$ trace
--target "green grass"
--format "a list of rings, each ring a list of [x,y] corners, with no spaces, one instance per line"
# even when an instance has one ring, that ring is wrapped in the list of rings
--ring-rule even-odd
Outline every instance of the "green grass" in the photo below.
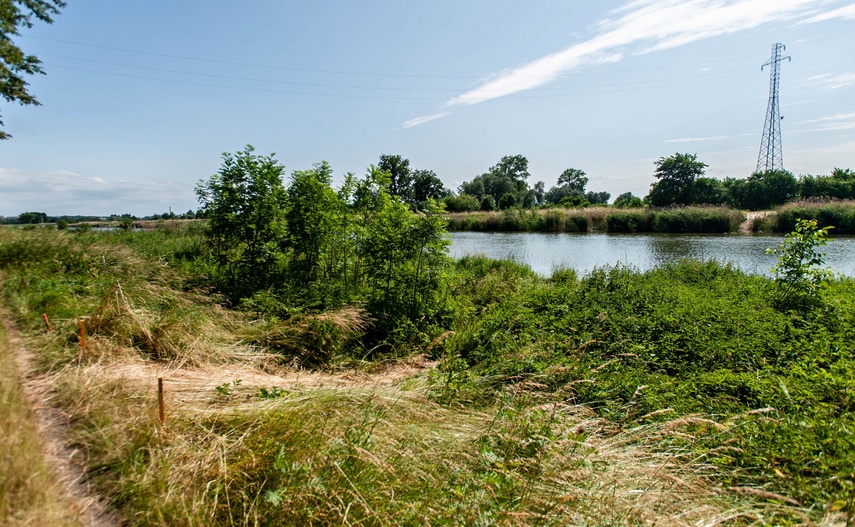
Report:
[[[346,312],[302,313],[287,319],[226,310],[206,290],[198,265],[206,252],[193,231],[83,233],[0,230],[0,262],[4,300],[42,351],[41,368],[55,374],[55,398],[70,415],[75,440],[84,450],[92,480],[131,525],[422,525],[524,525],[698,523],[744,511],[744,523],[795,524],[802,513],[819,522],[827,510],[851,511],[855,460],[855,281],[830,281],[815,308],[791,312],[775,307],[773,282],[715,263],[682,262],[645,272],[623,267],[597,269],[581,279],[565,268],[544,279],[520,263],[467,256],[449,270],[447,327],[427,341],[397,352],[402,355],[424,354],[438,363],[421,376],[403,379],[397,386],[279,388],[275,398],[256,395],[276,384],[232,377],[206,388],[170,396],[167,428],[158,428],[152,372],[195,366],[214,377],[218,368],[244,362],[261,366],[254,375],[277,370],[276,363],[310,354],[329,376],[347,364],[362,364],[361,376],[383,368],[359,340],[364,321],[357,305]],[[84,318],[91,354],[80,362],[76,320]],[[804,505],[797,512],[768,502],[777,494]],[[41,312],[55,321],[55,332],[44,331]],[[212,387],[225,382],[234,387],[226,397]],[[753,487],[746,496],[728,489]]]

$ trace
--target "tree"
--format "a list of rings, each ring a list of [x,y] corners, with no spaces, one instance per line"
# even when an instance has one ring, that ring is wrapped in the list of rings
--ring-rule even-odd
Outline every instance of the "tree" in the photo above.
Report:
[[[660,158],[654,163],[656,167],[654,175],[659,181],[651,185],[651,189],[647,197],[650,204],[654,206],[684,205],[693,203],[693,188],[695,181],[705,173],[706,164],[697,160],[697,154],[688,154],[677,153],[666,158]]]
[[[498,202],[498,209],[505,210],[514,207],[516,204],[516,197],[514,193],[508,192],[501,197]]]
[[[616,198],[614,202],[614,206],[618,208],[638,208],[643,207],[643,203],[642,199],[638,197],[633,195],[632,192],[627,192],[620,195]]]
[[[65,7],[65,2],[61,0],[0,0],[0,94],[7,102],[17,102],[22,105],[41,105],[38,101],[27,89],[28,84],[23,77],[25,75],[44,74],[40,60],[32,55],[27,55],[14,44],[11,37],[20,35],[19,31],[21,27],[30,28],[33,24],[33,18],[49,24],[53,22],[52,16],[59,14],[59,9]],[[0,139],[9,139],[11,136],[0,129]],[[4,126],[1,119],[0,126]]]
[[[446,194],[446,190],[442,181],[432,170],[420,170],[413,171],[413,186],[415,201],[418,205],[425,202],[429,199],[433,199],[437,200],[441,198]]]
[[[581,170],[573,168],[568,168],[562,172],[558,179],[558,186],[565,186],[572,194],[584,194],[588,179],[585,172]]]
[[[611,194],[608,192],[603,191],[599,192],[589,191],[584,194],[585,199],[592,205],[603,205],[607,204],[610,198]]]
[[[291,248],[290,269],[292,279],[303,285],[309,284],[321,278],[330,278],[337,265],[329,260],[332,246],[336,245],[333,233],[336,226],[335,212],[340,208],[339,197],[331,187],[332,177],[332,169],[328,163],[322,162],[315,165],[312,170],[293,171],[287,193],[287,211],[286,216],[288,232],[287,246]]]
[[[485,211],[491,211],[495,210],[496,206],[495,201],[492,196],[488,195],[481,199],[480,210]]]
[[[394,155],[382,154],[378,164],[378,168],[389,173],[390,179],[388,191],[391,196],[400,198],[402,202],[410,203],[414,203],[414,191],[413,187],[414,179],[413,174],[410,168],[410,161],[399,155]]]
[[[43,212],[24,212],[18,216],[18,224],[32,224],[43,223],[47,222],[47,214]]]
[[[486,195],[490,195],[498,203],[506,193],[516,194],[515,200],[522,202],[529,189],[526,180],[530,175],[528,171],[528,159],[521,155],[503,156],[500,161],[487,172],[474,178],[472,182],[464,182],[458,189],[460,194],[468,194],[476,197],[479,201]]]
[[[282,179],[284,168],[273,156],[261,156],[253,154],[254,148],[248,144],[244,150],[235,154],[224,153],[220,170],[206,181],[200,181],[196,188],[196,194],[208,223],[206,233],[214,248],[214,255],[223,273],[221,277],[224,286],[234,299],[242,298],[272,284],[276,276],[286,235],[285,215],[286,195]]]
[[[564,203],[565,205],[569,203],[580,203],[585,196],[585,188],[588,182],[588,179],[585,172],[579,169],[572,168],[568,168],[561,173],[558,179],[557,185],[552,187],[544,196],[546,202],[554,204]],[[568,200],[566,198],[575,198]],[[580,206],[578,205],[569,205],[572,206]]]
[[[781,205],[796,197],[799,191],[799,183],[791,172],[783,170],[768,170],[754,173],[745,180],[727,178],[724,185],[729,203],[735,207],[753,210],[765,210],[777,205]]]

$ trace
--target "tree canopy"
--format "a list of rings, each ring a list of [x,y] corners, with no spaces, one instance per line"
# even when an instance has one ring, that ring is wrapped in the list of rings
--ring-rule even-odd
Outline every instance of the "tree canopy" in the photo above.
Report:
[[[34,18],[49,24],[53,22],[52,16],[60,13],[59,9],[65,7],[65,2],[61,0],[0,0],[0,94],[7,102],[16,102],[22,105],[41,105],[38,101],[27,89],[28,84],[24,79],[24,75],[44,74],[40,61],[35,55],[27,55],[13,42],[12,37],[20,35],[19,29],[32,27]],[[7,139],[12,136],[0,129],[0,139]],[[1,119],[0,126],[4,126]]]
[[[660,180],[651,185],[651,189],[646,199],[652,206],[688,205],[695,204],[718,204],[724,200],[724,196],[721,181],[703,177],[705,170],[708,165],[698,160],[697,154],[676,153],[672,156],[659,158],[655,163],[656,169],[653,176]]]

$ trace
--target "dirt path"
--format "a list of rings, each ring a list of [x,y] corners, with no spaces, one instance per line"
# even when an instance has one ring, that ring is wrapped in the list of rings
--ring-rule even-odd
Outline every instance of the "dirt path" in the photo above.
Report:
[[[52,406],[51,397],[51,380],[47,376],[32,374],[37,356],[25,346],[17,328],[7,315],[0,313],[0,318],[7,332],[9,344],[15,359],[24,392],[34,411],[40,433],[43,439],[46,458],[54,469],[57,479],[66,492],[70,505],[70,509],[78,513],[83,524],[89,527],[118,527],[122,524],[108,509],[105,503],[87,483],[84,470],[78,459],[79,451],[71,445],[67,420],[60,411]]]
[[[751,234],[753,231],[753,223],[758,219],[762,219],[768,215],[773,211],[751,211],[746,213],[746,219],[740,226],[740,231],[746,234]]]

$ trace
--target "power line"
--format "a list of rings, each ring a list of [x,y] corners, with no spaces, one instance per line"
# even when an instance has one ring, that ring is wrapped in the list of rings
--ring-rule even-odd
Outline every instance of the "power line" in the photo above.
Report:
[[[213,84],[119,73],[45,63],[48,67],[128,78],[157,81],[173,84],[257,92],[312,96],[367,99],[410,100],[447,100],[447,97],[413,97],[377,95],[339,94],[285,90],[278,90]],[[662,84],[661,81],[642,81],[646,82],[661,82],[655,85],[630,87],[624,89],[590,92],[559,94],[507,96],[502,99],[522,99],[559,98],[598,94],[617,93],[636,90],[654,89],[707,82],[745,76],[745,73],[735,73],[712,78],[706,77],[685,82],[669,83]],[[585,86],[581,88],[611,87],[624,86],[632,83],[595,86]]]
[[[341,89],[348,89],[394,91],[441,92],[449,92],[458,93],[472,88],[420,88],[377,86],[363,86],[299,82],[201,73],[179,70],[143,66],[59,55],[48,53],[42,53],[43,56],[114,66],[160,72],[211,78],[252,82]],[[561,90],[585,88],[605,88],[619,86],[629,86],[641,84],[658,84],[665,82],[692,79],[706,79],[717,75],[753,71],[753,68],[742,68],[734,70],[730,70],[662,79],[641,80],[637,81],[569,86],[548,86],[531,89],[535,90]],[[490,91],[501,91],[499,90],[486,90]]]
[[[386,77],[415,78],[483,79],[486,75],[448,75],[402,74],[329,70],[289,67],[264,64],[245,63],[213,59],[176,55],[140,50],[100,45],[67,40],[29,35],[27,38],[56,42],[100,49],[167,58],[217,64],[299,72],[359,76]],[[605,72],[576,72],[565,75],[590,75],[662,70],[710,64],[745,59],[754,57],[753,54],[700,62],[655,67],[618,70],[613,70]],[[520,75],[519,77],[524,78],[533,76]]]

